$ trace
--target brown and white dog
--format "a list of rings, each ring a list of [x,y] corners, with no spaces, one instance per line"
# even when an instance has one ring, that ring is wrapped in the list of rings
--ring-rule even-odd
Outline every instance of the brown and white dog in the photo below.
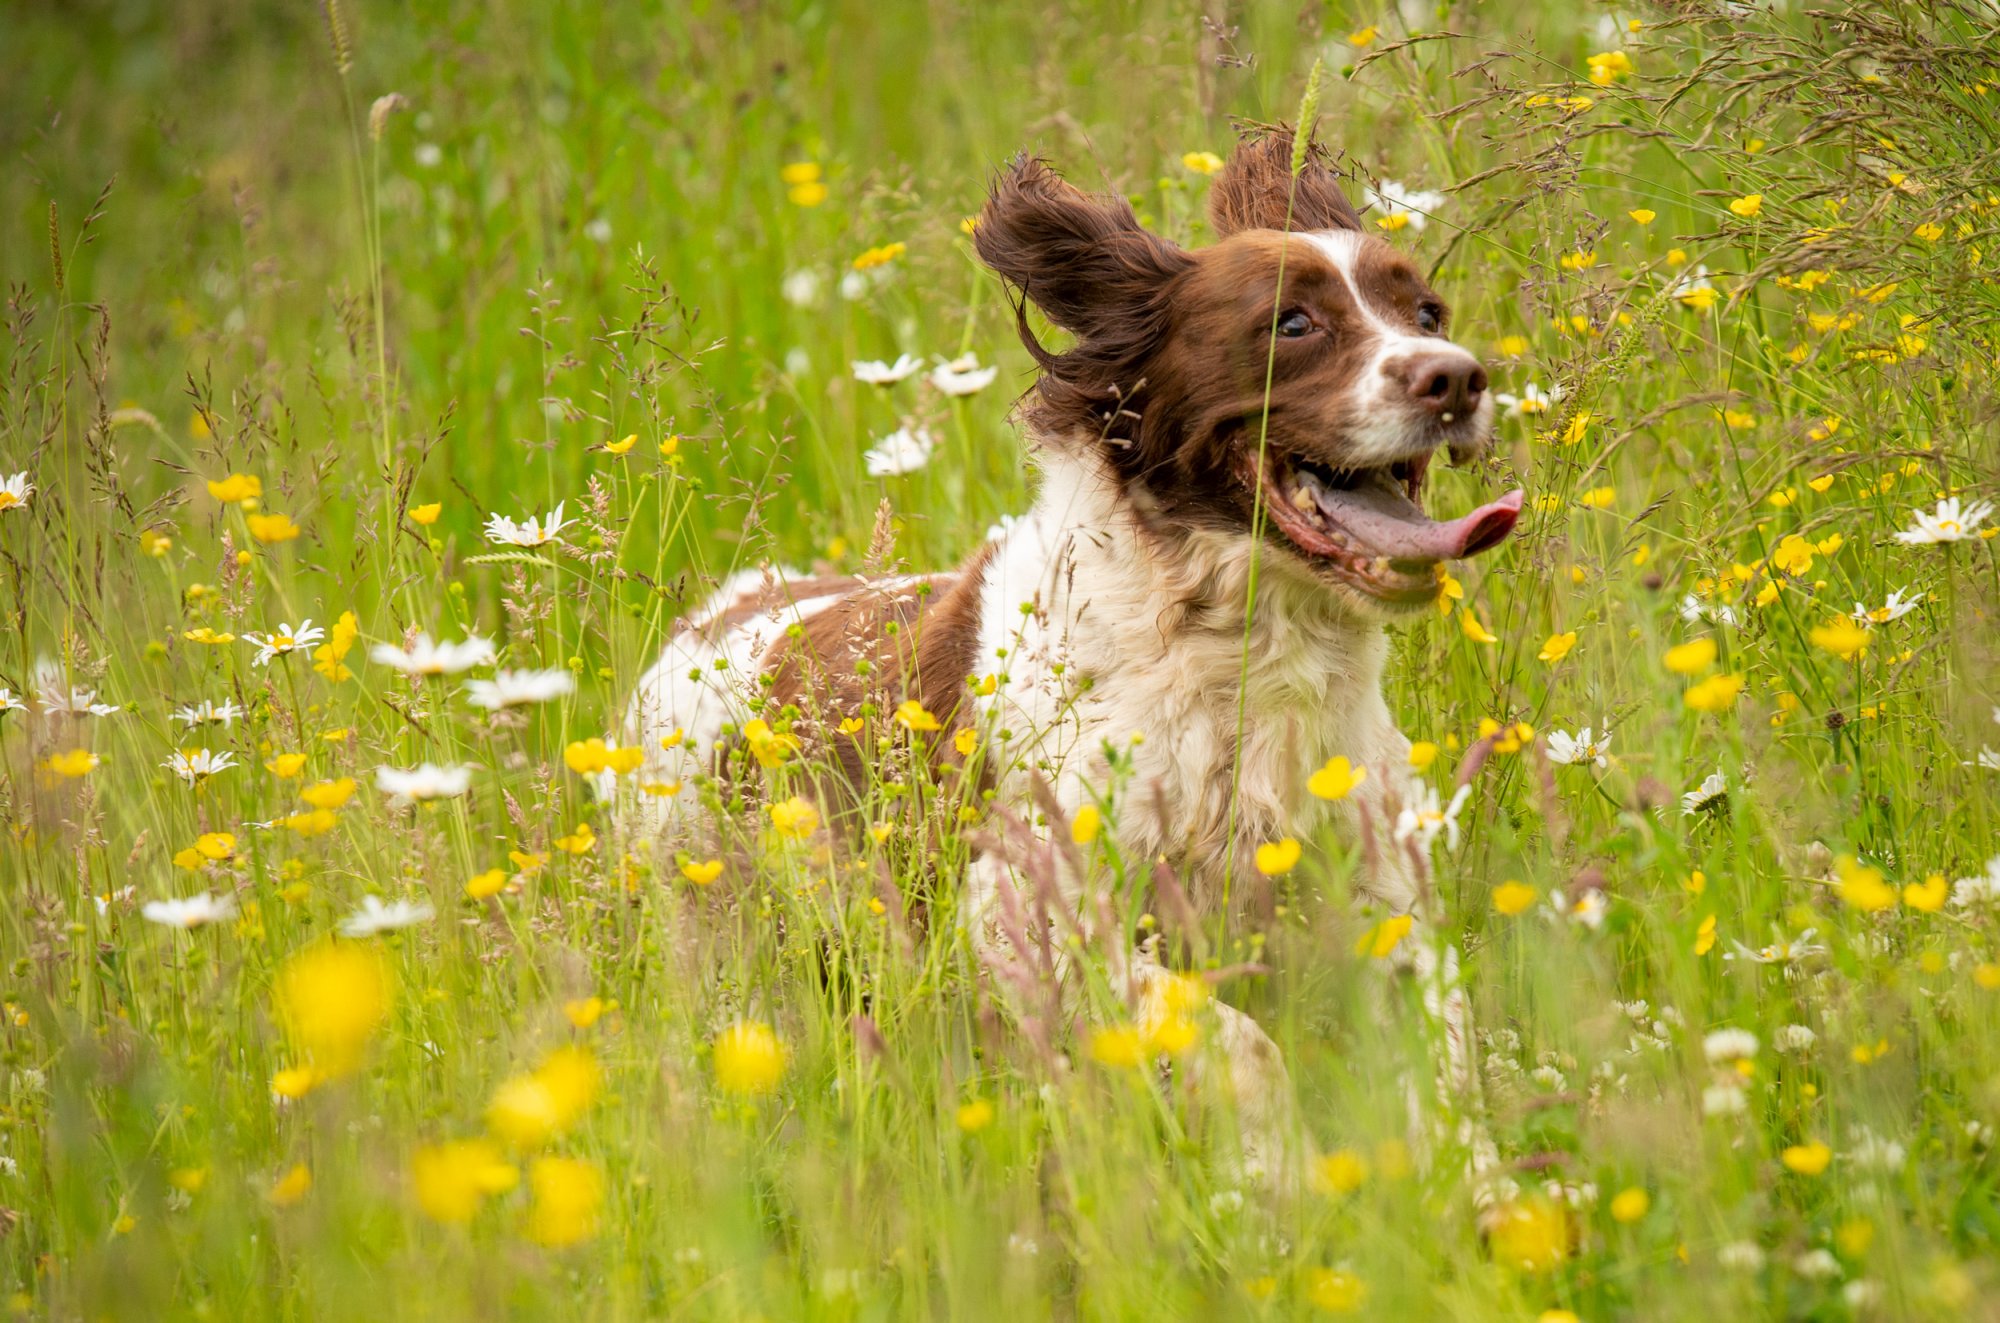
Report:
[[[1310,836],[1325,820],[1372,837],[1364,894],[1394,914],[1425,912],[1426,851],[1390,840],[1397,815],[1425,804],[1381,690],[1386,622],[1435,602],[1444,562],[1487,550],[1508,536],[1521,507],[1519,491],[1444,523],[1421,508],[1426,471],[1440,448],[1459,463],[1484,453],[1494,410],[1480,362],[1447,337],[1447,308],[1410,260],[1364,229],[1317,149],[1295,179],[1289,132],[1247,140],[1213,182],[1209,208],[1217,243],[1191,252],[1146,231],[1123,200],[1087,196],[1026,156],[1000,175],[972,233],[980,257],[1074,340],[1060,353],[1042,346],[1020,313],[1020,334],[1041,371],[1021,410],[1041,469],[1034,510],[951,574],[871,580],[737,575],[678,631],[633,698],[623,737],[650,750],[649,776],[676,779],[704,768],[725,725],[745,721],[751,694],[798,706],[800,736],[842,763],[859,786],[864,745],[829,728],[872,698],[883,714],[914,698],[945,727],[925,747],[950,761],[954,728],[980,730],[984,774],[999,806],[1033,819],[1038,782],[1066,815],[1104,800],[1113,750],[1134,780],[1107,819],[1125,859],[1165,862],[1197,908],[1212,912],[1251,896],[1257,843]],[[1248,1017],[1219,1004],[1217,1036],[1252,1164],[1284,1162],[1297,1142],[1289,1082],[1270,1041]],[[972,861],[957,920],[990,963],[1021,961],[1017,861],[994,847]],[[1450,947],[1415,932],[1406,941],[1444,1034],[1448,1077],[1469,1083],[1466,1029]],[[1336,754],[1369,771],[1360,788],[1337,804],[1308,794],[1308,777]],[[1135,1011],[1157,999],[1170,976],[1142,952],[1121,969]],[[1086,910],[1086,877],[1065,871],[1063,902]],[[653,828],[672,834],[672,800],[652,800]]]

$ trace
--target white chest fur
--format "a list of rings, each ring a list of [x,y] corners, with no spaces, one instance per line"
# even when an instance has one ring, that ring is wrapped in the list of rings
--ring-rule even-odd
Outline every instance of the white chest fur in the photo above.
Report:
[[[1387,643],[1380,626],[1341,613],[1324,590],[1265,552],[1251,622],[1244,628],[1252,545],[1247,538],[1197,533],[1167,555],[1108,476],[1090,460],[1052,453],[1034,512],[1013,528],[988,569],[982,607],[980,665],[998,667],[1006,682],[982,702],[1005,801],[1022,806],[1030,776],[1046,777],[1066,812],[1103,797],[1111,777],[1107,748],[1130,756],[1133,773],[1114,806],[1115,829],[1128,858],[1164,857],[1188,878],[1193,900],[1205,909],[1222,903],[1226,877],[1244,878],[1249,854],[1259,842],[1306,836],[1330,814],[1341,814],[1351,829],[1357,804],[1378,806],[1406,785],[1408,743],[1395,727],[1379,690]],[[1370,769],[1365,789],[1338,806],[1307,793],[1309,775],[1336,754]],[[1366,886],[1378,899],[1402,909],[1414,899],[1414,882],[1386,848]],[[1371,807],[1379,838],[1387,845],[1388,817]]]

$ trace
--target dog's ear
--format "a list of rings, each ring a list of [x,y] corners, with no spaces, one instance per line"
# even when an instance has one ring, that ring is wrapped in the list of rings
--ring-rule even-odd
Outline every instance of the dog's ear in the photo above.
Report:
[[[1295,138],[1292,129],[1281,128],[1247,135],[1211,186],[1208,207],[1211,224],[1219,238],[1258,227],[1298,232],[1335,229],[1360,230],[1360,219],[1344,193],[1328,154],[1315,142],[1310,142],[1303,166],[1295,182],[1290,171]]]
[[[1128,203],[1117,197],[1091,197],[1064,181],[1043,161],[1023,153],[996,180],[972,233],[979,257],[1039,307],[1052,323],[1084,340],[1115,333],[1136,309],[1159,299],[1167,282],[1193,263],[1188,253],[1142,228]]]

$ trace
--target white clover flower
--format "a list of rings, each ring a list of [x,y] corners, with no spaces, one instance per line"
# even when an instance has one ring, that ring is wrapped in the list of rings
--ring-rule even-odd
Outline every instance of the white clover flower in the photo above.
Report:
[[[1799,1276],[1816,1280],[1840,1276],[1842,1270],[1838,1259],[1824,1248],[1817,1248],[1799,1255],[1792,1260],[1792,1269]]]
[[[926,428],[905,426],[885,437],[864,454],[864,461],[868,475],[872,477],[899,476],[922,469],[928,464],[935,445],[935,436]]]
[[[1883,1288],[1879,1282],[1866,1278],[1857,1278],[1844,1284],[1841,1291],[1842,1300],[1851,1309],[1859,1311],[1871,1308],[1880,1303],[1883,1296]]]
[[[1924,593],[1906,598],[1904,588],[1890,592],[1882,607],[1870,609],[1860,602],[1856,602],[1850,618],[1865,625],[1890,623],[1913,611],[1924,600]]]
[[[584,236],[601,245],[609,243],[613,236],[613,229],[607,218],[597,217],[586,224],[582,231]]]
[[[563,519],[564,502],[560,502],[545,516],[530,516],[518,522],[496,513],[488,517],[485,531],[488,542],[527,548],[539,547],[559,540],[560,531],[572,521]]]
[[[1859,1167],[1888,1174],[1900,1171],[1906,1159],[1906,1151],[1901,1143],[1883,1138],[1866,1127],[1859,1129],[1845,1156]]]
[[[1681,798],[1683,816],[1689,816],[1718,808],[1725,802],[1728,791],[1727,777],[1719,770],[1708,775],[1695,789],[1685,793]]]
[[[350,938],[362,938],[427,922],[435,916],[435,909],[430,905],[399,900],[386,905],[373,894],[362,897],[361,908],[340,923],[340,933]]]
[[[0,513],[25,507],[36,488],[28,479],[28,471],[21,471],[10,475],[0,476]]]
[[[371,660],[394,668],[410,676],[456,674],[477,666],[491,664],[496,656],[493,644],[480,636],[471,636],[458,643],[435,643],[427,633],[419,633],[407,650],[388,643],[377,643],[370,651]]]
[[[880,360],[860,360],[852,363],[852,372],[855,379],[865,384],[886,386],[901,382],[921,370],[923,365],[921,358],[905,353],[899,355],[893,364]]]
[[[1548,412],[1554,404],[1564,398],[1565,390],[1558,384],[1544,390],[1530,379],[1519,396],[1503,392],[1495,393],[1493,397],[1496,405],[1512,418]]]
[[[412,769],[398,769],[384,765],[377,768],[376,782],[378,790],[391,797],[391,802],[398,805],[455,797],[466,793],[470,784],[472,768],[466,765],[446,766],[425,762]]]
[[[1702,1094],[1702,1112],[1705,1117],[1719,1117],[1741,1114],[1748,1108],[1744,1090],[1739,1082],[1726,1081],[1705,1087]]]
[[[1595,737],[1591,727],[1585,727],[1574,735],[1558,730],[1552,730],[1546,738],[1547,752],[1551,761],[1559,765],[1569,765],[1581,763],[1592,763],[1601,770],[1608,766],[1608,751],[1612,736],[1609,730]]]
[[[1987,861],[1984,874],[1961,878],[1954,883],[1951,895],[1951,904],[1956,908],[1990,907],[2000,902],[2000,854]]]
[[[465,686],[468,701],[477,706],[493,710],[522,705],[545,703],[574,692],[574,681],[569,671],[558,669],[543,670],[500,670],[489,680],[473,680]]]
[[[1414,839],[1421,850],[1428,851],[1439,834],[1445,835],[1449,849],[1456,849],[1459,841],[1458,816],[1469,796],[1470,786],[1460,785],[1447,805],[1442,807],[1436,788],[1426,784],[1418,787],[1412,802],[1401,810],[1394,825],[1393,838],[1400,844]]]
[[[860,271],[848,270],[842,274],[837,287],[842,298],[851,301],[857,301],[865,297],[871,287],[869,275]]]
[[[1810,1051],[1817,1040],[1817,1035],[1810,1027],[1796,1023],[1780,1026],[1773,1034],[1773,1045],[1776,1050],[1795,1055],[1802,1055]]]
[[[141,914],[146,920],[166,926],[190,930],[208,923],[224,921],[236,915],[235,897],[226,894],[219,897],[206,892],[196,897],[150,901],[142,907]]]
[[[209,724],[220,724],[226,728],[243,715],[243,711],[231,699],[218,704],[208,699],[197,704],[184,706],[172,713],[172,719],[184,723],[191,729],[197,726]]]
[[[1734,1028],[1723,1028],[1711,1032],[1704,1037],[1703,1046],[1704,1054],[1709,1063],[1719,1065],[1753,1058],[1759,1050],[1759,1041],[1754,1034],[1746,1030]]]
[[[931,372],[929,380],[934,387],[947,396],[958,397],[968,396],[982,390],[992,383],[998,372],[997,366],[980,368],[976,354],[967,354],[948,362],[942,363]]]
[[[310,618],[306,618],[295,628],[283,623],[268,634],[245,633],[244,639],[259,650],[253,664],[260,667],[268,665],[272,660],[315,645],[325,637],[325,631],[313,625]]]
[[[1912,512],[1913,528],[1895,533],[1895,541],[1907,545],[1919,545],[1957,542],[1977,537],[1979,528],[1993,512],[1992,502],[1974,501],[1962,505],[1959,497],[1940,498],[1934,513],[1918,509]]]
[[[185,750],[174,753],[162,766],[171,771],[192,786],[199,786],[215,775],[236,765],[234,754],[229,752],[213,753],[205,748],[195,750]]]
[[[781,292],[786,302],[798,308],[809,309],[817,306],[821,299],[823,278],[820,272],[807,268],[802,268],[786,274],[781,284]]]
[[[1378,228],[1394,230],[1406,227],[1419,233],[1426,227],[1430,214],[1436,212],[1446,202],[1446,195],[1440,192],[1409,189],[1401,183],[1385,181],[1364,191],[1367,207],[1383,213],[1374,219]]]

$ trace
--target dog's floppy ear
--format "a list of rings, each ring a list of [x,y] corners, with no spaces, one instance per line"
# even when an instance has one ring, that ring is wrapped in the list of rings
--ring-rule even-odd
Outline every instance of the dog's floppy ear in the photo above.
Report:
[[[1359,218],[1343,191],[1328,154],[1315,142],[1309,141],[1306,158],[1295,184],[1290,171],[1295,133],[1282,127],[1247,135],[1211,186],[1208,205],[1211,224],[1219,238],[1250,229],[1288,229],[1294,232],[1337,229],[1360,230]]]
[[[997,178],[972,233],[981,260],[1033,301],[1055,325],[1085,340],[1115,333],[1136,309],[1160,298],[1164,285],[1193,262],[1187,252],[1141,228],[1129,204],[1119,197],[1092,198],[1060,178],[1046,162],[1023,153]]]

